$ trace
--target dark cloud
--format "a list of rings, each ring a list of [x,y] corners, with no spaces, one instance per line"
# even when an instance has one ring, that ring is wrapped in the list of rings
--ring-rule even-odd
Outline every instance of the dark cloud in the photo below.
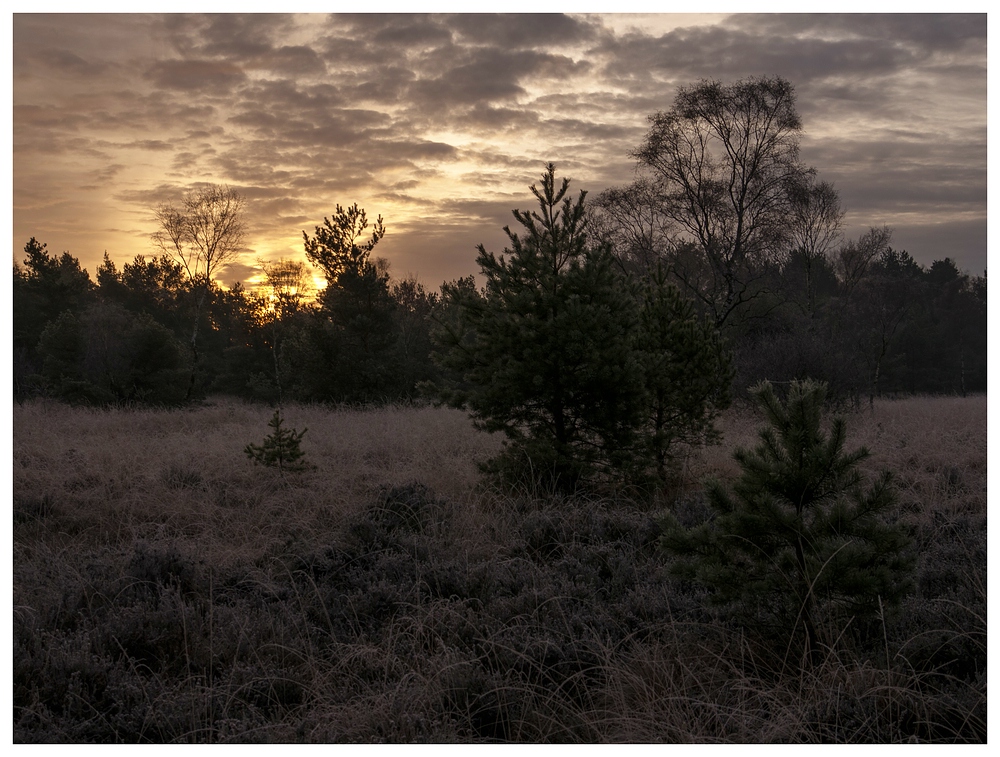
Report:
[[[259,13],[244,14],[230,13],[214,13],[203,14],[174,13],[133,17],[146,20],[151,27],[149,33],[154,39],[161,40],[170,45],[180,58],[223,58],[245,61],[261,55],[265,55],[276,46],[284,44],[284,37],[294,31],[295,17],[290,15]]]
[[[427,16],[393,15],[386,14],[377,19],[378,28],[372,29],[366,28],[373,18],[372,16],[358,17],[355,28],[362,33],[371,32],[370,38],[375,46],[383,49],[387,46],[394,50],[405,49],[421,50],[449,45],[452,41],[452,31],[446,27],[441,19],[433,19]]]
[[[55,49],[44,49],[36,51],[37,58],[59,74],[64,75],[81,77],[98,75],[107,69],[102,65],[95,65],[77,55],[67,51]]]
[[[274,50],[270,50],[260,56],[255,62],[255,66],[271,73],[297,76],[306,75],[320,75],[326,73],[326,65],[316,51],[306,46],[298,45],[296,46],[283,46]]]
[[[189,92],[204,92],[214,94],[226,94],[245,81],[247,77],[241,69],[228,61],[200,60],[178,60],[160,61],[152,65],[146,72],[146,77],[158,87]]]
[[[119,145],[124,148],[136,149],[154,151],[172,152],[176,146],[172,143],[157,139],[149,139],[145,140],[137,140]]]
[[[252,58],[268,54],[274,47],[276,40],[281,40],[284,35],[292,31],[294,26],[294,17],[289,15],[261,13],[247,14],[224,13],[193,17],[195,22],[201,25],[200,35],[201,43],[200,48],[204,53],[229,57]]]
[[[476,13],[449,15],[445,22],[457,31],[462,41],[510,50],[534,49],[555,47],[563,48],[592,40],[598,35],[598,24],[584,19],[571,17],[564,14],[498,14]]]
[[[20,130],[26,135],[39,130],[60,129],[74,129],[79,120],[76,116],[59,107],[15,103],[13,107],[14,124],[15,130]]]
[[[95,183],[79,185],[81,190],[90,191],[99,190],[115,178],[125,168],[125,164],[110,164],[91,173]]]
[[[514,51],[493,46],[467,50],[458,57],[458,63],[443,70],[436,77],[417,80],[409,88],[409,94],[422,109],[497,104],[513,101],[526,93],[523,82],[530,77],[556,81],[568,79],[576,73],[584,73],[589,66],[585,63],[576,63],[569,57],[533,51]]]
[[[531,129],[537,126],[540,120],[538,113],[532,110],[508,107],[496,107],[482,103],[478,103],[459,117],[461,125],[478,130],[488,130],[494,132]]]
[[[986,14],[939,14],[929,13],[907,14],[903,13],[885,14],[770,14],[760,15],[748,14],[729,17],[723,25],[763,34],[785,36],[875,40],[884,45],[914,45],[929,53],[942,51],[947,52],[963,49],[969,41],[986,42]]]
[[[14,15],[14,237],[49,237],[50,249],[91,245],[95,268],[105,248],[118,254],[99,230],[115,229],[130,256],[148,239],[153,204],[178,200],[188,188],[206,183],[230,183],[247,195],[255,247],[273,254],[301,255],[301,229],[310,229],[338,204],[360,203],[372,214],[384,213],[391,232],[379,247],[400,274],[419,273],[433,283],[473,271],[476,243],[501,251],[512,207],[533,208],[529,189],[549,160],[590,194],[632,180],[635,166],[627,154],[644,138],[649,113],[669,108],[677,87],[708,78],[728,82],[751,75],[784,76],[795,85],[804,125],[802,158],[840,189],[851,230],[889,222],[919,261],[939,250],[951,234],[957,256],[985,251],[986,167],[986,15],[740,15],[674,22],[670,16],[617,19],[598,15],[382,14],[296,16],[276,14]]]
[[[660,87],[661,82],[670,84],[671,97],[676,87],[703,79],[730,81],[754,75],[782,75],[800,86],[814,80],[858,75],[881,76],[914,63],[921,53],[893,44],[872,45],[868,39],[831,40],[823,38],[797,38],[779,30],[717,26],[708,28],[678,29],[658,37],[635,34],[607,40],[593,51],[608,61],[602,69],[611,82]]]
[[[397,65],[413,56],[419,58],[428,50],[450,49],[452,35],[439,21],[429,17],[392,14],[336,14],[325,18],[322,23],[317,23],[318,36],[315,45],[318,52],[334,67],[350,64],[355,68],[359,66],[382,66],[388,63]]]
[[[261,267],[254,265],[250,265],[243,263],[232,263],[225,266],[220,273],[219,278],[226,286],[233,287],[237,282],[244,283],[255,276],[261,273]]]

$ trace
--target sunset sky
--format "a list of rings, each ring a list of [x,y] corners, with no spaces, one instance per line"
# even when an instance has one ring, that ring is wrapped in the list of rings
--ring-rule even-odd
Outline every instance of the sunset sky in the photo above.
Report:
[[[431,290],[446,280],[476,272],[476,244],[501,252],[513,208],[534,205],[527,186],[538,179],[548,161],[590,194],[632,180],[635,166],[628,154],[645,135],[648,114],[669,108],[677,87],[709,77],[727,83],[752,75],[782,75],[794,85],[803,122],[802,159],[840,190],[849,238],[884,223],[894,228],[893,247],[908,250],[922,264],[948,256],[974,275],[986,269],[987,189],[987,16],[672,15],[222,15],[13,15],[13,251],[16,260],[32,235],[54,252],[71,251],[94,276],[105,249],[119,266],[140,254],[151,256],[152,208],[202,183],[229,184],[248,197],[249,251],[220,277],[228,284],[253,279],[259,259],[304,258],[302,238],[340,205],[360,204],[372,219],[381,213],[388,231],[375,253],[389,259],[394,276],[415,275]]]

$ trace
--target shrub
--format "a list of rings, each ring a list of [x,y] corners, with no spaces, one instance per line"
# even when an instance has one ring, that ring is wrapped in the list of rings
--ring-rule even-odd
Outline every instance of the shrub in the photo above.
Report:
[[[733,456],[743,471],[732,494],[716,479],[706,488],[714,519],[687,530],[669,513],[663,521],[662,547],[675,558],[672,572],[707,586],[715,603],[749,610],[749,616],[769,615],[778,620],[780,627],[804,630],[809,659],[817,660],[821,644],[832,641],[823,635],[823,621],[839,615],[846,619],[880,613],[883,606],[896,603],[910,590],[913,561],[907,549],[909,539],[903,529],[882,519],[896,503],[888,470],[865,490],[856,466],[870,454],[864,447],[845,454],[846,425],[841,417],[833,420],[829,436],[820,429],[826,385],[804,380],[791,384],[786,404],[781,402],[768,382],[752,390],[772,427],[760,430],[760,443],[754,450],[737,449]]]
[[[281,471],[301,471],[306,470],[310,467],[303,459],[305,454],[300,448],[301,439],[308,429],[298,432],[294,429],[282,429],[283,420],[279,410],[276,410],[268,426],[273,429],[272,434],[266,437],[262,445],[248,444],[243,451],[254,463],[277,468]]]

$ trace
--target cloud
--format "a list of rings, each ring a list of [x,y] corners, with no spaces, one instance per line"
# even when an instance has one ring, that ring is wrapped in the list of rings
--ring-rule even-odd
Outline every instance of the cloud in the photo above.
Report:
[[[561,14],[495,14],[478,13],[450,15],[443,21],[457,31],[462,41],[510,50],[543,49],[554,47],[563,48],[592,40],[598,33],[598,24],[590,21]]]
[[[175,148],[175,144],[159,139],[148,139],[144,140],[136,140],[129,142],[119,144],[120,147],[126,149],[135,149],[162,152],[172,152]]]
[[[987,34],[986,14],[933,14],[929,13],[911,14],[873,14],[751,14],[730,16],[722,25],[758,33],[827,39],[851,39],[876,40],[884,44],[913,45],[930,52],[963,50],[969,41],[975,40],[985,43]]]
[[[244,283],[255,276],[259,275],[263,272],[260,267],[255,265],[250,265],[240,262],[226,264],[216,277],[227,286],[232,287],[238,282]]]
[[[232,63],[209,60],[169,60],[154,62],[146,72],[146,77],[158,87],[187,92],[201,92],[219,95],[229,93],[236,87],[246,81],[246,74]]]
[[[632,180],[635,162],[627,154],[644,138],[649,113],[669,108],[677,87],[708,77],[728,82],[753,74],[786,76],[795,86],[804,123],[802,157],[838,186],[851,218],[920,227],[915,219],[963,219],[956,232],[974,246],[976,218],[986,216],[986,28],[984,15],[736,15],[708,20],[646,16],[630,25],[601,15],[404,14],[314,15],[250,14],[16,15],[14,19],[14,241],[51,229],[50,248],[79,248],[110,228],[123,236],[94,244],[93,259],[116,246],[133,254],[155,203],[175,199],[197,183],[230,183],[250,199],[255,247],[301,253],[300,237],[336,205],[356,202],[384,215],[393,230],[380,247],[401,267],[441,279],[471,272],[476,243],[500,251],[512,207],[534,207],[528,188],[549,161],[590,193]],[[921,242],[916,234],[910,252],[921,258]]]
[[[398,14],[386,14],[377,16],[365,15],[349,17],[352,21],[355,32],[361,37],[371,38],[374,49],[409,49],[418,51],[450,45],[454,35],[442,19],[421,15]]]
[[[408,94],[421,110],[424,117],[432,120],[448,115],[455,107],[511,103],[528,93],[522,82],[530,77],[559,81],[585,74],[590,64],[574,62],[570,57],[532,51],[515,51],[494,47],[478,47],[464,50],[433,77],[419,79],[408,86]]]

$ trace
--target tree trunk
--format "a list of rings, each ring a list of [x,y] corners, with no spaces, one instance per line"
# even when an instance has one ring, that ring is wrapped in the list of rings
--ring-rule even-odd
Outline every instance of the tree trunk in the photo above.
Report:
[[[197,346],[197,342],[201,312],[207,295],[207,288],[205,288],[198,297],[191,340],[192,360],[192,365],[188,388],[184,399],[188,402],[191,398],[194,390],[199,359],[199,354]]]

